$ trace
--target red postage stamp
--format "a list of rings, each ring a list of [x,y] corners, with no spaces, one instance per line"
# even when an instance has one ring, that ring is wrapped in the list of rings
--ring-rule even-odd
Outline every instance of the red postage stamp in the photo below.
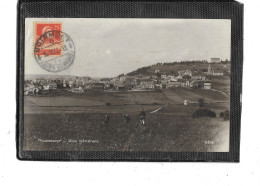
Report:
[[[62,23],[60,22],[50,23],[46,22],[46,23],[39,22],[35,22],[34,25],[35,28],[34,33],[35,37],[34,38],[34,43],[39,46],[38,48],[37,55],[44,56],[54,56],[61,55],[62,50],[62,39],[59,34],[59,36],[56,35],[62,31]]]

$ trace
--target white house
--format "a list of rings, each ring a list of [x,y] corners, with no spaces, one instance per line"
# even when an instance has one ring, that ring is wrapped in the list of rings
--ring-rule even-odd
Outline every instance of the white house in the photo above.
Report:
[[[219,58],[211,58],[211,63],[220,63],[221,61],[221,59]]]
[[[167,75],[166,74],[162,74],[161,77],[161,79],[167,79]]]
[[[204,83],[204,89],[208,90],[211,89],[211,83]]]

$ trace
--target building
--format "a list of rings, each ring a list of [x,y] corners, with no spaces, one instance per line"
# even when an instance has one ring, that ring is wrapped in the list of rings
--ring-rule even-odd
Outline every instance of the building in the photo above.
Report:
[[[162,74],[161,77],[161,79],[167,79],[167,75],[166,74]]]
[[[172,88],[181,87],[181,82],[172,81],[168,81],[167,84],[167,88]]]
[[[85,83],[84,88],[84,89],[89,90],[91,89],[91,83]]]
[[[140,86],[139,87],[144,90],[154,89],[155,88],[154,83],[154,81],[152,80],[142,80]]]
[[[179,83],[180,81],[180,86],[183,87],[190,87],[190,82],[187,80],[180,80]]]
[[[63,80],[63,88],[66,88],[67,86],[67,84],[65,80]]]
[[[90,87],[91,90],[96,91],[103,91],[104,89],[104,84],[102,83],[92,83]]]
[[[43,82],[42,83],[43,90],[49,90],[50,88],[49,83],[45,81]]]
[[[207,72],[204,73],[207,75],[208,75],[212,76],[213,72],[211,68],[210,64],[209,64]]]
[[[222,72],[215,72],[213,71],[212,75],[215,76],[223,76],[225,74]]]
[[[179,76],[183,77],[184,76],[192,76],[192,74],[191,70],[187,70],[189,69],[185,70],[182,70],[178,71]]]
[[[193,88],[199,88],[200,86],[199,82],[197,81],[191,81],[190,83],[190,87]]]
[[[150,75],[145,75],[147,76],[142,76],[142,78],[140,79],[145,80],[150,80],[151,79]]]
[[[121,80],[117,77],[115,77],[110,81],[115,82],[117,82]]]
[[[192,76],[191,79],[194,80],[206,80],[206,77],[205,76],[197,75],[196,76]]]
[[[154,84],[154,89],[157,90],[161,90],[162,89],[162,85],[160,84]]]
[[[52,90],[57,90],[57,83],[53,82],[52,81],[49,85],[49,89]]]
[[[80,86],[77,88],[73,88],[70,90],[74,93],[83,93],[84,91],[82,87]]]
[[[173,75],[169,75],[168,78],[168,80],[173,81],[177,81],[177,78]]]
[[[72,80],[71,79],[68,83],[68,84],[70,88],[73,87],[74,87],[74,81]]]
[[[120,78],[120,82],[125,81],[127,77],[125,76],[121,76]]]
[[[166,89],[167,87],[168,81],[166,80],[161,80],[161,83],[162,89]]]
[[[211,83],[204,83],[204,89],[209,90],[211,89]]]
[[[158,80],[161,78],[161,75],[157,74],[153,74],[152,76],[151,74],[151,79]]]
[[[116,87],[116,90],[119,91],[124,91],[125,89],[125,85],[121,83],[122,84],[118,84]]]
[[[221,61],[221,59],[219,58],[211,58],[211,63],[220,63]]]
[[[138,78],[135,78],[133,81],[133,85],[135,86],[139,86],[142,80]]]

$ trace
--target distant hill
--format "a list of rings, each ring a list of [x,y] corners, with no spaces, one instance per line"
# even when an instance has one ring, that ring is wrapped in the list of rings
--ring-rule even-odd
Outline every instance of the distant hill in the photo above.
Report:
[[[212,69],[216,72],[226,72],[231,69],[230,68],[230,62],[214,63],[209,63],[205,61],[186,61],[182,62],[171,62],[159,63],[152,65],[139,68],[137,70],[130,72],[126,74],[125,75],[131,76],[142,75],[148,75],[155,74],[155,70],[159,70],[161,74],[165,74],[178,75],[178,71],[183,70],[191,70],[193,74],[202,74],[208,70],[208,66],[210,65]],[[25,80],[42,79],[56,79],[61,78],[66,80],[75,79],[76,77],[83,78],[85,77],[81,76],[61,75],[53,74],[33,74],[29,75],[25,75]],[[124,74],[120,74],[118,77],[124,76]],[[105,79],[111,79],[109,78],[102,78]],[[89,76],[84,76],[87,77]]]
[[[160,74],[168,74],[177,75],[179,70],[190,70],[193,72],[202,73],[207,71],[208,69],[209,64],[213,70],[216,71],[220,71],[222,72],[230,70],[230,62],[214,63],[209,63],[205,61],[201,61],[195,62],[197,61],[192,61],[190,62],[178,62],[162,63],[158,63],[154,65],[143,67],[129,73],[127,75],[131,76],[140,75],[146,75],[155,74],[155,70],[159,70],[160,72]]]
[[[71,79],[75,79],[76,77],[83,78],[85,78],[80,76],[65,75],[49,74],[31,74],[29,75],[25,75],[25,79],[27,80],[40,79],[56,79],[61,78],[67,80]]]

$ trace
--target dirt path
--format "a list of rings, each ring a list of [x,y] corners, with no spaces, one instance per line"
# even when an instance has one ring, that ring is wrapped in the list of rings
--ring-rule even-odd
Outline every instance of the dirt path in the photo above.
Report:
[[[224,92],[219,90],[213,89],[210,90],[218,92],[222,94],[226,97],[229,97],[229,95],[228,95]]]
[[[159,111],[164,108],[165,108],[169,105],[168,104],[167,102],[164,106],[159,108],[155,110],[150,112],[151,113],[155,113]]]

